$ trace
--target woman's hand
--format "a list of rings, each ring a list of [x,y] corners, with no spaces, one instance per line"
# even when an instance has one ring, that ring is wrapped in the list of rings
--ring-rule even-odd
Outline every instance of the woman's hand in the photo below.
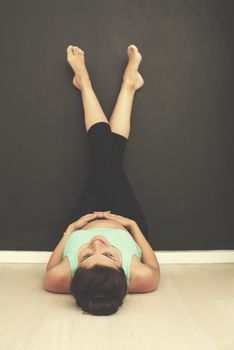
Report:
[[[84,226],[89,223],[89,221],[95,220],[97,216],[97,214],[95,213],[89,213],[91,214],[87,214],[83,216],[76,221],[71,225],[73,225],[75,229],[79,229],[83,227]]]
[[[115,221],[119,223],[123,226],[129,230],[129,228],[130,230],[135,221],[126,217],[119,215],[112,214],[107,212],[104,212],[104,216],[107,220],[108,219]]]
[[[66,235],[70,234],[76,230],[77,230],[81,228],[86,225],[89,221],[96,219],[97,215],[98,214],[92,213],[91,214],[87,214],[83,216],[76,221],[72,223],[69,225],[64,233],[64,235]]]
[[[76,230],[80,229],[91,221],[101,217],[104,218],[104,213],[110,212],[111,211],[102,212],[98,211],[93,213],[87,214],[83,216],[76,221],[72,223],[69,225],[64,233],[64,235],[70,234]]]

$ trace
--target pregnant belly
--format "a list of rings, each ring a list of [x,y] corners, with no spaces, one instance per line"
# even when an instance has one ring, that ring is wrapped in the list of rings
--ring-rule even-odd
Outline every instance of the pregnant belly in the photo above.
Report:
[[[100,227],[115,228],[123,229],[127,231],[127,230],[124,226],[117,222],[109,219],[96,219],[90,222],[86,225],[81,228],[83,229],[87,229]]]

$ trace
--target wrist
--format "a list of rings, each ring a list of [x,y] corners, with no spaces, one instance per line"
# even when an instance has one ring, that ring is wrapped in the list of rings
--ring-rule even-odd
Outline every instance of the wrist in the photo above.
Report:
[[[129,230],[133,230],[137,225],[137,223],[133,220],[132,219],[129,225]]]
[[[67,228],[63,235],[68,235],[72,233],[76,230],[75,226],[72,224],[70,224]]]
[[[71,233],[72,232],[66,231],[63,233],[63,237],[69,236]]]

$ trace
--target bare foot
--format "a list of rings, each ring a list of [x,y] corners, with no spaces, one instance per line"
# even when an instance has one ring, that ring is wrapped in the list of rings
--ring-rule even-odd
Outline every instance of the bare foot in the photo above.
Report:
[[[130,45],[127,50],[129,59],[129,61],[125,70],[123,77],[123,81],[127,84],[132,88],[136,90],[143,86],[144,82],[143,78],[139,72],[138,73],[138,68],[142,59],[142,57],[138,49],[135,45]]]
[[[77,46],[68,45],[67,50],[67,60],[70,65],[72,68],[75,74],[73,81],[73,85],[77,87],[80,91],[83,85],[83,84],[90,81],[89,75],[86,68],[84,55],[84,51],[82,50]]]

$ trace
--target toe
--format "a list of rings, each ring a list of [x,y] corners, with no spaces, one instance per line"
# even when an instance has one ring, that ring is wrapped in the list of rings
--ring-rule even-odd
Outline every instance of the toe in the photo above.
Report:
[[[128,48],[132,51],[135,52],[133,51],[138,51],[137,47],[136,46],[132,44],[132,46],[131,44]]]
[[[136,45],[135,47],[135,45],[132,45],[128,46],[128,51],[127,49],[129,58],[134,57],[132,56],[138,52]]]
[[[71,55],[72,53],[73,55],[73,46],[71,45],[70,44],[67,48],[67,54]]]
[[[77,46],[74,46],[73,48],[74,54],[78,54],[79,52],[79,50]]]
[[[84,54],[84,51],[83,50],[79,48],[79,52],[80,54]]]
[[[82,50],[77,46],[73,46],[73,48],[74,54],[78,55],[79,54],[84,54],[84,51]]]
[[[140,53],[138,49],[135,45],[131,44],[133,45],[128,46],[128,53],[129,59],[134,59],[134,61],[139,63],[142,59],[142,55]]]

